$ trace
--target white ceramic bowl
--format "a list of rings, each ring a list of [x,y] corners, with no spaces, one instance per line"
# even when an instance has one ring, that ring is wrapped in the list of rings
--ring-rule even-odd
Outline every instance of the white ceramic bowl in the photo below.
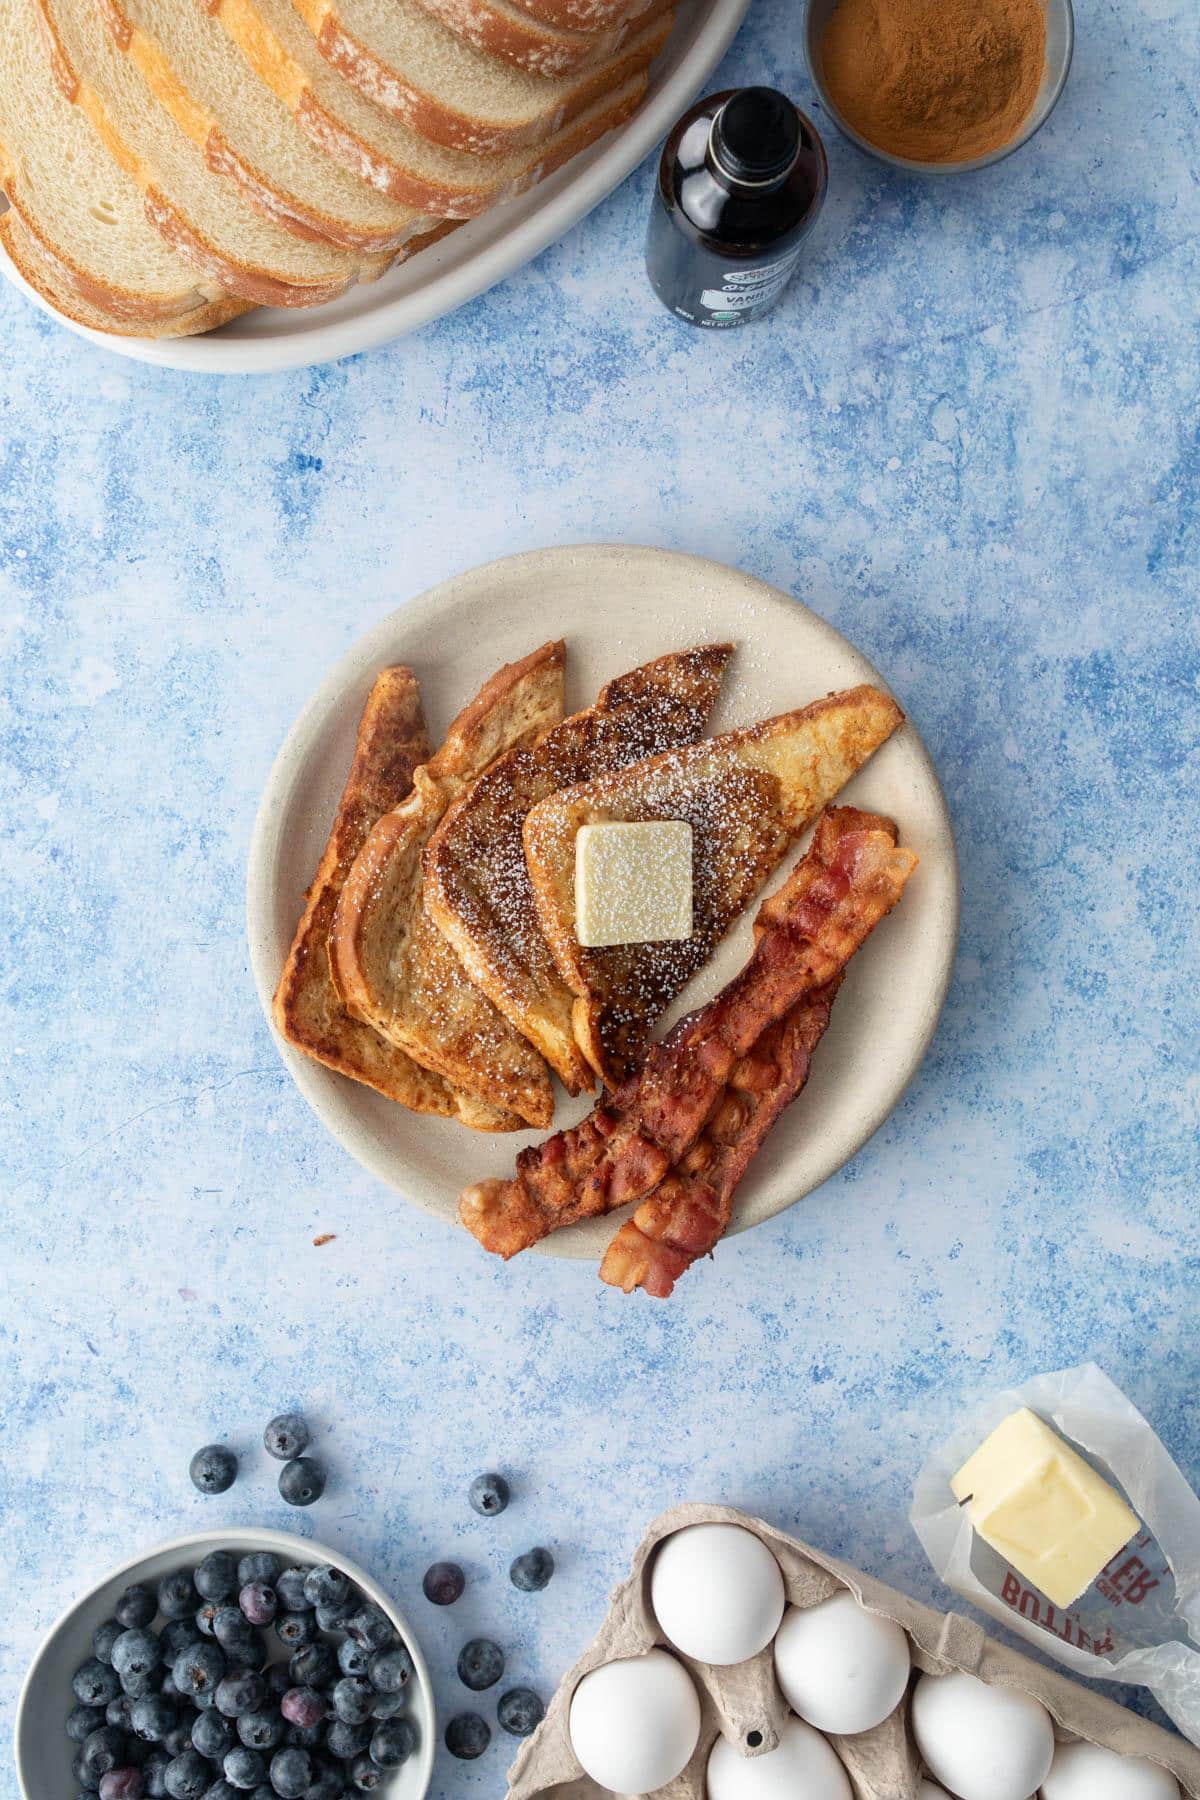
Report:
[[[110,1617],[121,1592],[133,1582],[155,1583],[174,1568],[193,1567],[209,1552],[222,1547],[238,1554],[269,1550],[279,1555],[286,1566],[330,1563],[345,1572],[366,1597],[387,1613],[411,1654],[414,1670],[409,1711],[419,1735],[417,1752],[396,1773],[386,1790],[387,1800],[423,1800],[430,1784],[436,1749],[437,1722],[429,1672],[409,1622],[376,1582],[341,1554],[308,1539],[270,1529],[236,1528],[193,1533],[170,1540],[110,1571],[62,1614],[42,1643],[26,1675],[17,1707],[14,1740],[19,1786],[25,1800],[68,1800],[75,1789],[71,1766],[76,1747],[65,1737],[65,1722],[74,1702],[70,1684],[76,1668],[91,1655],[91,1637],[97,1626]]]

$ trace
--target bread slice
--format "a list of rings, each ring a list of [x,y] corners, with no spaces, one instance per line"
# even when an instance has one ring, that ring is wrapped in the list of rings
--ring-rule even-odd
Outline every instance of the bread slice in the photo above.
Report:
[[[330,943],[334,985],[351,1011],[423,1065],[478,1096],[516,1112],[530,1125],[548,1126],[554,1110],[549,1072],[535,1051],[467,978],[452,949],[427,916],[422,901],[421,854],[446,809],[495,759],[515,746],[533,741],[562,717],[563,644],[551,642],[521,661],[501,669],[453,722],[439,751],[415,772],[411,798],[379,819],[354,861],[337,907]]]
[[[252,207],[288,230],[350,250],[380,253],[398,249],[429,224],[424,214],[397,203],[330,160],[299,127],[294,115],[256,74],[200,0],[97,0],[116,43],[128,54],[157,100],[201,151],[210,170],[231,177]]]
[[[636,6],[631,9],[630,0],[513,0],[523,13],[535,20],[560,27],[586,31],[601,30],[623,20]]]
[[[583,29],[536,18],[511,0],[420,0],[429,12],[461,37],[485,51],[542,77],[561,77],[613,56],[660,0],[635,0],[625,14],[600,27]]]
[[[865,686],[829,696],[805,708],[665,754],[555,795],[531,809],[524,826],[524,845],[538,916],[563,978],[576,997],[572,1024],[579,1049],[608,1086],[616,1088],[638,1063],[653,1024],[707,960],[717,942],[778,865],[791,843],[900,724],[904,716],[890,696]],[[693,933],[686,941],[595,949],[580,947],[574,931],[574,860],[576,832],[584,823],[652,819],[688,820],[693,829]]]
[[[429,745],[416,676],[404,665],[382,670],[370,690],[359,727],[354,760],[273,1000],[273,1017],[281,1035],[304,1054],[418,1112],[456,1118],[480,1130],[516,1129],[521,1122],[513,1116],[458,1092],[346,1011],[334,987],[329,966],[329,939],[336,907],[350,867],[377,819],[411,792],[414,769],[429,755]]]
[[[419,0],[294,0],[294,5],[315,38],[320,53],[372,101],[433,142],[483,155],[535,144],[555,132],[604,95],[614,91],[647,66],[665,43],[672,21],[670,13],[661,14],[629,40],[616,55],[576,75],[552,80],[513,68],[467,43],[426,12]]]
[[[694,742],[705,731],[733,646],[717,643],[669,655],[615,679],[602,689],[594,706],[563,721],[532,746],[516,749],[493,765],[448,812],[427,847],[424,860],[426,910],[457,953],[471,978],[544,1056],[572,1095],[595,1084],[593,1074],[574,1039],[572,1023],[573,994],[560,974],[540,926],[524,857],[522,828],[529,809],[553,793],[644,760],[648,755]]]
[[[363,274],[387,267],[389,257],[364,258],[323,243],[310,242],[253,211],[234,184],[209,169],[202,153],[155,101],[140,71],[112,40],[95,0],[35,0],[49,42],[54,72],[62,92],[78,106],[115,160],[138,183],[148,220],[185,261],[232,294],[253,303],[286,306],[315,304],[340,294]]]
[[[467,219],[523,191],[630,116],[641,99],[648,81],[643,71],[595,101],[568,125],[541,144],[485,157],[434,143],[370,102],[326,61],[290,0],[206,0],[213,15],[264,82],[291,108],[300,126],[318,147],[349,171],[398,203],[452,219]]]
[[[104,314],[132,329],[148,331],[188,316],[194,317],[225,298],[217,284],[204,280],[169,250],[146,219],[138,185],[115,164],[82,115],[57,88],[40,37],[35,0],[0,0],[0,33],[5,49],[0,61],[0,185],[11,206],[3,221],[6,248],[26,277],[59,310],[87,325]]]

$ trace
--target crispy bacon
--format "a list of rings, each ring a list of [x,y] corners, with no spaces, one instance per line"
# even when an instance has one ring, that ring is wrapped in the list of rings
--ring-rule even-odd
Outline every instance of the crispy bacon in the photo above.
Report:
[[[841,974],[798,1003],[783,1021],[767,1028],[750,1054],[736,1064],[720,1104],[696,1143],[614,1236],[599,1270],[601,1280],[628,1293],[639,1287],[655,1298],[669,1298],[677,1279],[700,1257],[710,1253],[729,1226],[735,1190],[777,1117],[805,1085],[816,1046],[825,1031]]]
[[[889,820],[851,808],[831,808],[821,816],[811,847],[782,888],[761,907],[755,923],[756,945],[745,969],[713,1000],[680,1022],[665,1040],[649,1049],[641,1069],[581,1124],[519,1154],[515,1179],[483,1181],[463,1191],[459,1217],[485,1248],[508,1259],[558,1228],[647,1198],[682,1160],[718,1107],[736,1069],[766,1031],[808,995],[831,984],[876,925],[896,903],[917,861],[912,852],[896,848],[896,828]]]

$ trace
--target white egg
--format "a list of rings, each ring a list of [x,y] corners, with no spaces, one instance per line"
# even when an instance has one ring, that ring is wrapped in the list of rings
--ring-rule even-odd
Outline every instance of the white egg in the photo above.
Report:
[[[872,1728],[891,1713],[902,1697],[909,1678],[911,1662],[907,1635],[894,1621],[868,1611],[845,1589],[809,1609],[789,1608],[775,1641],[775,1667],[778,1684],[793,1710],[818,1730],[851,1736]]]
[[[569,1712],[569,1734],[575,1754],[587,1774],[603,1788],[620,1795],[645,1795],[673,1780],[687,1764],[698,1742],[701,1718],[699,1697],[689,1674],[676,1659],[657,1648],[644,1656],[613,1661],[586,1674],[575,1689]]]
[[[967,1673],[955,1672],[942,1676],[922,1675],[914,1688],[911,1706],[912,1732],[930,1774],[960,1800],[1030,1800],[1048,1773],[1054,1749],[1053,1729],[1048,1712],[1033,1697],[1013,1690],[990,1686]]]
[[[651,1570],[650,1593],[652,1608],[667,1639],[685,1654],[712,1665],[733,1665],[754,1656],[769,1644],[779,1625],[785,1602],[783,1578],[777,1562],[760,1538],[739,1525],[714,1523],[689,1526],[667,1538],[657,1551]]]
[[[1040,1789],[1044,1800],[1180,1800],[1180,1789],[1174,1777],[1161,1767],[1143,1758],[1122,1756],[1108,1749],[1082,1742],[1057,1746],[1050,1771]]]
[[[718,1738],[709,1759],[707,1770],[707,1800],[853,1800],[848,1777],[831,1747],[819,1733],[793,1716],[782,1727],[779,1746],[773,1751],[753,1757],[744,1757],[723,1737]]]

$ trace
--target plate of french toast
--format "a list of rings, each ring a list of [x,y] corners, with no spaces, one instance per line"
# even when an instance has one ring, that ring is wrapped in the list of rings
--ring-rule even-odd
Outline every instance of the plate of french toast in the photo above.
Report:
[[[341,661],[298,718],[276,760],[259,810],[249,862],[248,921],[255,981],[289,1069],[321,1120],[359,1161],[398,1192],[469,1231],[483,1252],[505,1260],[530,1249],[597,1258],[606,1284],[661,1298],[726,1235],[767,1219],[813,1190],[860,1148],[892,1110],[925,1053],[946,995],[958,930],[957,869],[951,825],[935,772],[913,724],[867,659],[800,601],[732,569],[695,557],[621,545],[535,551],[468,571],[391,613]]]

